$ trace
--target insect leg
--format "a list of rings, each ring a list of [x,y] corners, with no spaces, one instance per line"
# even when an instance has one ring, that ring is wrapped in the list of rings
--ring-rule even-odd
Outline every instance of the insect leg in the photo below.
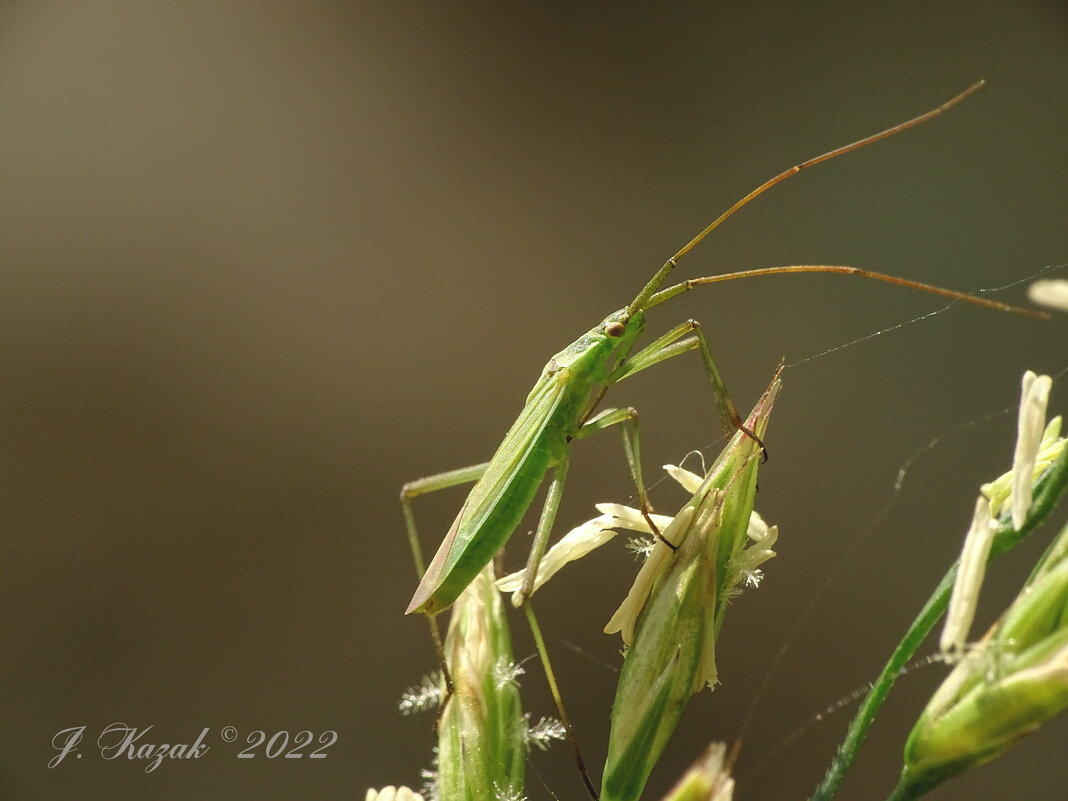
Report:
[[[569,460],[566,451],[555,466],[524,574],[524,580],[519,590],[513,597],[513,605],[524,608],[546,676],[580,774],[590,797],[596,801],[598,796],[585,768],[575,737],[573,729],[561,696],[540,629],[529,600],[532,594],[538,567],[546,549],[549,536],[560,502],[569,466]]]
[[[400,501],[405,520],[410,545],[419,580],[421,579],[426,569],[411,502],[414,497],[424,494],[479,480],[485,472],[489,462],[445,472],[406,483],[402,488],[400,495]]]
[[[651,517],[652,506],[649,502],[643,478],[641,465],[638,411],[632,407],[621,409],[608,409],[589,420],[579,429],[575,439],[582,439],[597,431],[619,423],[630,423],[630,431],[625,427],[622,435],[627,461],[639,496],[639,509],[654,534],[670,548],[675,551],[675,546],[663,538]]]
[[[421,546],[418,535],[411,501],[415,496],[479,480],[488,466],[487,462],[422,478],[405,484],[400,492],[400,501],[405,520],[408,538],[418,576],[421,580],[426,568]],[[446,693],[442,700],[435,725],[435,732],[448,700],[455,689],[446,663],[442,639],[436,616],[426,615],[429,625],[434,646],[446,685]]]
[[[513,596],[513,605],[518,608],[523,605],[532,594],[538,567],[546,549],[549,536],[562,496],[563,487],[569,467],[569,458],[565,455],[557,463],[554,469],[526,567],[523,582],[517,594]]]
[[[713,392],[713,396],[727,435],[732,435],[736,429],[744,432],[761,446],[766,461],[767,453],[762,441],[745,426],[732,401],[713,358],[707,340],[699,323],[691,319],[677,326],[642,350],[619,363],[607,379],[608,383],[615,383],[646,368],[690,350],[699,350]]]
[[[588,793],[593,800],[597,801],[598,795],[590,779],[581,756],[570,719],[564,705],[539,625],[534,613],[532,604],[528,603],[524,607],[527,618],[554,700],[578,769]]]

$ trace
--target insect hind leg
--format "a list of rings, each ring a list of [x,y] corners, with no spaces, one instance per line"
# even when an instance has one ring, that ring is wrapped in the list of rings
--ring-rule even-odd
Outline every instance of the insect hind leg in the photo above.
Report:
[[[403,485],[400,495],[400,502],[405,520],[409,542],[418,576],[421,579],[426,570],[425,561],[417,531],[411,500],[417,496],[464,484],[478,481],[486,471],[489,462],[479,464],[453,470],[414,480]]]
[[[417,575],[421,579],[426,569],[425,561],[417,530],[412,503],[412,499],[420,495],[468,483],[478,481],[485,472],[488,465],[486,462],[418,479],[403,485],[400,495],[400,501],[405,520],[407,534]],[[427,618],[435,651],[446,686],[438,711],[434,727],[437,733],[446,706],[454,691],[454,685],[445,658],[443,642],[436,616],[431,614]]]

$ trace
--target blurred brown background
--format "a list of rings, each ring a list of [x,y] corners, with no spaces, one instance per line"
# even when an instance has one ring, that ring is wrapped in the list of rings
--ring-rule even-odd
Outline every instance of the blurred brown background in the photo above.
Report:
[[[396,497],[402,481],[489,458],[547,357],[632,296],[664,258],[734,200],[780,169],[933,107],[981,77],[990,85],[943,119],[802,175],[749,206],[681,265],[686,277],[772,263],[849,263],[965,289],[1011,285],[1067,258],[1068,18],[1063,3],[781,4],[591,4],[297,3],[6,3],[0,11],[0,408],[3,517],[0,796],[12,799],[361,798],[367,785],[414,783],[430,758],[430,720],[399,717],[398,694],[434,665],[424,622],[401,615],[415,586]],[[757,709],[737,770],[740,799],[805,799],[823,772],[853,709],[833,716],[777,755],[785,737],[873,675],[959,547],[978,485],[1009,467],[1015,416],[983,417],[1013,405],[1022,369],[1061,371],[1068,316],[1046,323],[960,308],[787,370],[757,505],[783,532],[764,586],[735,603],[718,650],[723,686],[694,700],[649,790],[652,798],[711,740],[734,737],[779,646],[813,592],[889,501],[898,466],[937,435],[978,419],[913,462],[896,502],[814,609]],[[703,289],[651,315],[655,333],[691,315],[703,320],[738,406],[748,410],[783,355],[790,363],[943,306],[937,299],[855,280],[804,276]],[[603,764],[619,641],[599,633],[636,569],[618,546],[575,568],[539,596],[539,610],[590,766]],[[686,357],[616,388],[614,400],[641,408],[647,472],[720,434],[697,358]],[[1004,759],[933,794],[936,799],[1061,799],[1068,780],[1063,719]],[[934,666],[903,679],[840,798],[883,798],[898,770],[903,736],[945,669]],[[607,435],[577,445],[559,530],[589,517],[595,500],[625,500],[630,488],[617,436]],[[139,763],[102,761],[91,741],[113,721],[154,728],[141,742],[183,742],[210,726],[212,751],[197,762],[166,763],[147,776]],[[326,760],[239,760],[217,734],[227,724],[241,731],[338,731]],[[977,629],[1003,609],[1044,543],[1037,540],[993,569]],[[530,798],[549,798],[533,770],[562,798],[582,797],[565,746],[531,756]],[[435,547],[463,498],[459,491],[417,505],[429,549]],[[85,724],[84,758],[46,769],[56,731]],[[534,716],[552,713],[539,669],[531,662],[524,686]],[[664,511],[683,499],[665,484],[653,496]],[[531,655],[530,637],[516,618],[517,655]],[[528,539],[520,532],[509,557],[521,563]],[[1020,302],[1025,287],[1016,283],[997,297]],[[1054,388],[1054,406],[1068,409],[1062,382]]]

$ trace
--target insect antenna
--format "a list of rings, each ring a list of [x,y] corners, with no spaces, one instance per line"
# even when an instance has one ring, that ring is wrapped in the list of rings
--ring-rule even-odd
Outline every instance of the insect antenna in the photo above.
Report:
[[[696,286],[745,278],[779,274],[814,273],[827,273],[855,275],[933,294],[1001,311],[1038,319],[1048,319],[1050,315],[1046,312],[1013,305],[942,287],[848,265],[789,265],[754,269],[690,279],[658,292],[649,297],[644,308],[651,308]]]
[[[728,218],[741,208],[770,188],[805,169],[877,142],[927,121],[949,109],[980,89],[986,82],[981,80],[933,110],[882,131],[802,162],[782,172],[751,191],[725,211],[665,262],[627,308],[628,315],[651,307],[673,295],[662,297],[657,291],[677,265],[678,261]]]

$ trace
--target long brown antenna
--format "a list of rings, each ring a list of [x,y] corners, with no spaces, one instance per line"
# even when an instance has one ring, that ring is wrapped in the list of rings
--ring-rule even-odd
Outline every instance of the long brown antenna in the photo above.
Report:
[[[745,278],[779,274],[818,273],[829,273],[855,275],[912,289],[923,291],[952,299],[1001,311],[1039,319],[1048,319],[1050,315],[1043,311],[1017,306],[929,284],[852,266],[836,265],[795,265],[753,269],[711,276],[689,279],[652,295],[643,308],[651,308],[696,286]]]
[[[807,168],[882,140],[922,123],[944,112],[981,88],[985,82],[981,80],[937,108],[877,133],[798,164],[770,179],[740,199],[667,260],[628,307],[628,315],[639,309],[647,308],[646,302],[654,295],[681,258],[734,213],[771,187]]]

